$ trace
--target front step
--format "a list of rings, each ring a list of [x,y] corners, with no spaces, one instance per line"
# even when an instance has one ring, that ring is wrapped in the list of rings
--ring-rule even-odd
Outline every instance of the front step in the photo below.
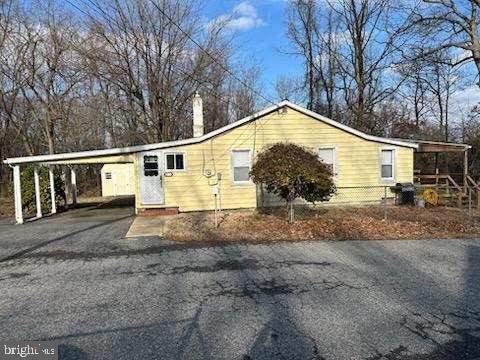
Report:
[[[165,208],[142,208],[138,210],[138,216],[147,216],[145,217],[152,216],[159,216],[178,215],[179,211],[178,207],[167,207]]]

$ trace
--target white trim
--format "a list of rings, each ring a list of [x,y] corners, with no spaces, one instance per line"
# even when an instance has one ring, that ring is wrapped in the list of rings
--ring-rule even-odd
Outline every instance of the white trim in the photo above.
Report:
[[[187,171],[187,159],[186,152],[182,151],[172,151],[168,152],[164,152],[164,159],[165,165],[164,172],[183,172]],[[183,155],[183,165],[184,165],[183,169],[168,169],[167,155]],[[174,163],[176,167],[176,160],[174,157]]]
[[[234,176],[234,170],[233,153],[236,152],[242,152],[248,151],[249,155],[248,154],[249,160],[249,170],[251,170],[252,166],[252,150],[247,148],[235,148],[237,149],[232,149],[230,152],[230,163],[231,181],[233,185],[239,186],[252,185],[253,183],[250,178],[250,176],[248,181],[235,181]]]
[[[373,136],[369,135],[311,111],[298,105],[294,104],[287,100],[285,100],[275,105],[266,108],[254,114],[232,123],[199,137],[167,142],[128,147],[88,151],[58,154],[11,158],[4,160],[4,164],[14,164],[44,162],[50,162],[95,157],[118,155],[175,147],[199,143],[242,125],[286,106],[313,118],[357,136],[366,140],[405,147],[414,148],[418,148],[418,144]]]
[[[41,201],[40,190],[40,184],[38,168],[36,166],[34,169],[34,182],[35,192],[36,212],[36,217],[41,219],[42,215]]]
[[[17,165],[13,167],[13,175],[14,195],[15,215],[16,223],[19,224],[23,224],[23,211],[22,207],[21,184],[21,180],[20,167]]]
[[[323,144],[316,146],[317,156],[319,156],[319,151],[322,150],[333,149],[333,177],[334,181],[338,180],[338,147],[335,145]]]
[[[73,206],[76,206],[77,202],[77,189],[76,172],[74,168],[72,168],[70,169],[71,173],[71,184],[72,202]]]
[[[395,182],[396,174],[396,149],[392,147],[381,147],[379,151],[379,161],[380,181],[383,182],[389,182],[387,183]],[[392,151],[392,176],[390,177],[382,177],[382,162],[383,158],[382,153],[384,151]]]
[[[459,147],[463,147],[467,149],[471,149],[472,147],[472,146],[467,144],[461,143],[440,142],[436,141],[422,140],[417,140],[415,141],[419,144],[424,144],[441,145]]]
[[[54,173],[52,168],[50,166],[49,171],[49,178],[50,186],[51,206],[51,213],[54,214],[57,212],[56,203],[55,184],[54,177]]]

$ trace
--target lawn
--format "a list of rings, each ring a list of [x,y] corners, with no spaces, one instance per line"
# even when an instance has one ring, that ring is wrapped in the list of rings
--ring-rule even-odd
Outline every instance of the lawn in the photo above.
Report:
[[[385,208],[380,206],[365,206],[361,207],[328,207],[316,209],[306,209],[297,210],[297,220],[292,224],[287,222],[285,214],[281,209],[267,213],[263,213],[253,210],[223,211],[219,216],[219,228],[214,227],[214,213],[185,213],[169,220],[165,235],[167,239],[178,242],[213,242],[228,243],[243,242],[260,243],[276,241],[329,240],[345,240],[416,239],[438,237],[468,237],[480,234],[480,222],[478,217],[469,218],[466,212],[455,209],[440,207],[427,209],[418,207],[403,207],[391,206],[387,208],[387,219],[384,219]]]

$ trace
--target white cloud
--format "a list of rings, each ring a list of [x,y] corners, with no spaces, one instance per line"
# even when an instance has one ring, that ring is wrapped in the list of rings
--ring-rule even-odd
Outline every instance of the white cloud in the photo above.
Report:
[[[469,112],[472,108],[480,103],[480,90],[477,85],[473,85],[461,90],[456,92],[452,94],[450,101],[450,114],[454,120],[458,120],[465,114]]]
[[[231,30],[248,30],[248,29],[260,27],[265,25],[265,23],[258,14],[257,9],[251,4],[247,1],[243,1],[238,4],[233,8],[231,13],[221,15],[209,22],[206,26],[207,28],[221,25]]]

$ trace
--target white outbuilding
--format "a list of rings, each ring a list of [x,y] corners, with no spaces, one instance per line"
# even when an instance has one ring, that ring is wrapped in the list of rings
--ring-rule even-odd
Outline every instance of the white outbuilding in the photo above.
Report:
[[[134,167],[132,163],[119,164],[113,163],[111,164],[105,164],[102,168],[101,172],[102,188],[102,196],[107,197],[112,196],[135,195],[135,188]]]

